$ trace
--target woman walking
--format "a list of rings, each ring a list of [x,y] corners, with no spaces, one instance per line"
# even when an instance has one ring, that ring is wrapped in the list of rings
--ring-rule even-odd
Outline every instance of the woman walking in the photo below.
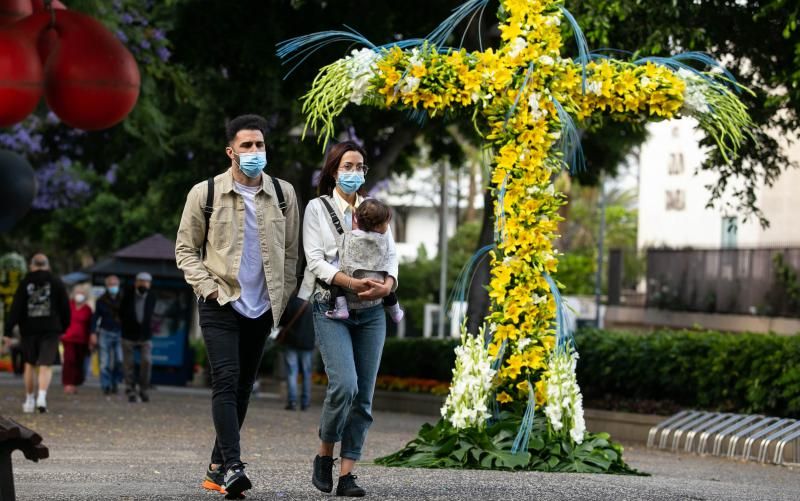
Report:
[[[344,239],[352,229],[355,210],[364,199],[360,192],[368,169],[365,163],[366,153],[354,142],[346,141],[333,146],[329,152],[321,175],[318,192],[320,196],[310,201],[305,213],[303,232],[304,248],[308,264],[302,288],[298,296],[303,299],[310,298],[316,334],[329,382],[320,420],[319,437],[321,441],[318,454],[314,460],[312,482],[322,492],[331,492],[333,488],[334,445],[340,441],[341,468],[336,490],[336,495],[357,497],[365,495],[365,490],[356,484],[353,472],[356,461],[360,459],[367,432],[373,420],[371,407],[375,383],[386,333],[386,322],[382,299],[396,289],[398,264],[391,231],[387,232],[388,275],[384,281],[347,275],[338,268]],[[345,288],[349,319],[336,319],[327,317],[331,285]]]
[[[88,296],[84,287],[76,286],[70,300],[70,307],[71,313],[69,326],[61,338],[64,350],[62,373],[62,382],[65,394],[75,394],[78,387],[85,381],[85,360],[89,353],[90,329],[90,323],[93,313],[91,308],[87,303]]]

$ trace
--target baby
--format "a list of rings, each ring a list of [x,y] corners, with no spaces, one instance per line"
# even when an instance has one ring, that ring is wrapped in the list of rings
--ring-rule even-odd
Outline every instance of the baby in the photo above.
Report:
[[[387,253],[388,243],[386,235],[391,217],[391,210],[386,204],[374,199],[364,199],[355,212],[354,227],[351,233],[345,238],[343,255],[340,263],[342,271],[348,275],[357,278],[372,278],[383,281],[388,273]],[[331,310],[326,312],[326,316],[333,319],[349,319],[349,312],[345,295],[345,288],[337,286],[331,286]],[[395,292],[391,293],[383,299],[383,305],[393,322],[399,323],[405,314],[400,307]]]

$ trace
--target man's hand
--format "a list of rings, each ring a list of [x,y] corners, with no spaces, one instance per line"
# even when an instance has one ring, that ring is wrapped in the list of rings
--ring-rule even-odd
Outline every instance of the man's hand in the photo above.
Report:
[[[7,353],[10,346],[11,340],[11,339],[4,336],[0,336],[0,355],[6,354]]]
[[[216,300],[218,297],[218,292],[216,289],[215,291],[209,294],[206,298],[206,300]]]
[[[98,342],[98,337],[97,333],[92,333],[90,334],[89,343],[89,347],[90,351],[94,351],[96,349]]]

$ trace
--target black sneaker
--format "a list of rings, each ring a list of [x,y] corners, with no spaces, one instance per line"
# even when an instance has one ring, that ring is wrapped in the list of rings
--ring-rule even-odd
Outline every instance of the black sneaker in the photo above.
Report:
[[[365,496],[365,490],[357,485],[355,481],[357,477],[351,473],[339,477],[336,492],[336,496],[357,497],[361,497]]]
[[[331,456],[321,456],[317,455],[314,460],[313,467],[312,484],[318,489],[323,492],[330,493],[333,489],[333,481],[332,472],[335,459]]]
[[[252,484],[245,472],[245,466],[242,462],[237,462],[228,467],[227,467],[224,479],[224,486],[226,493],[226,499],[239,499],[244,491],[252,488]]]
[[[111,389],[109,388],[104,388],[102,389],[103,395],[107,396],[111,394]]]
[[[119,389],[117,385],[115,384],[113,385],[112,386],[110,392],[115,395],[116,395],[119,393]]]
[[[137,395],[134,393],[129,393],[128,396],[128,402],[131,403],[136,403],[137,401]]]
[[[147,392],[143,391],[141,391],[139,395],[141,402],[146,403],[150,401],[149,395]]]
[[[221,466],[216,469],[212,469],[210,464],[203,480],[202,487],[205,489],[225,493],[224,486],[224,472]]]
[[[294,402],[290,402],[283,408],[286,410],[292,411],[296,411],[297,409],[297,407],[295,403]]]

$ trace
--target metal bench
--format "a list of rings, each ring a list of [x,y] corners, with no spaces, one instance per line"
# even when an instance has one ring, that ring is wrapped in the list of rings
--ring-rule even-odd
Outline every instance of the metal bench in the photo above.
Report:
[[[11,455],[14,450],[22,451],[26,459],[36,462],[49,457],[49,449],[42,444],[42,438],[39,434],[8,418],[0,417],[0,501],[15,501],[15,495]]]
[[[680,450],[701,454],[786,465],[800,465],[800,421],[793,419],[762,416],[685,410],[666,419],[649,430],[647,448],[671,449],[674,453]]]

